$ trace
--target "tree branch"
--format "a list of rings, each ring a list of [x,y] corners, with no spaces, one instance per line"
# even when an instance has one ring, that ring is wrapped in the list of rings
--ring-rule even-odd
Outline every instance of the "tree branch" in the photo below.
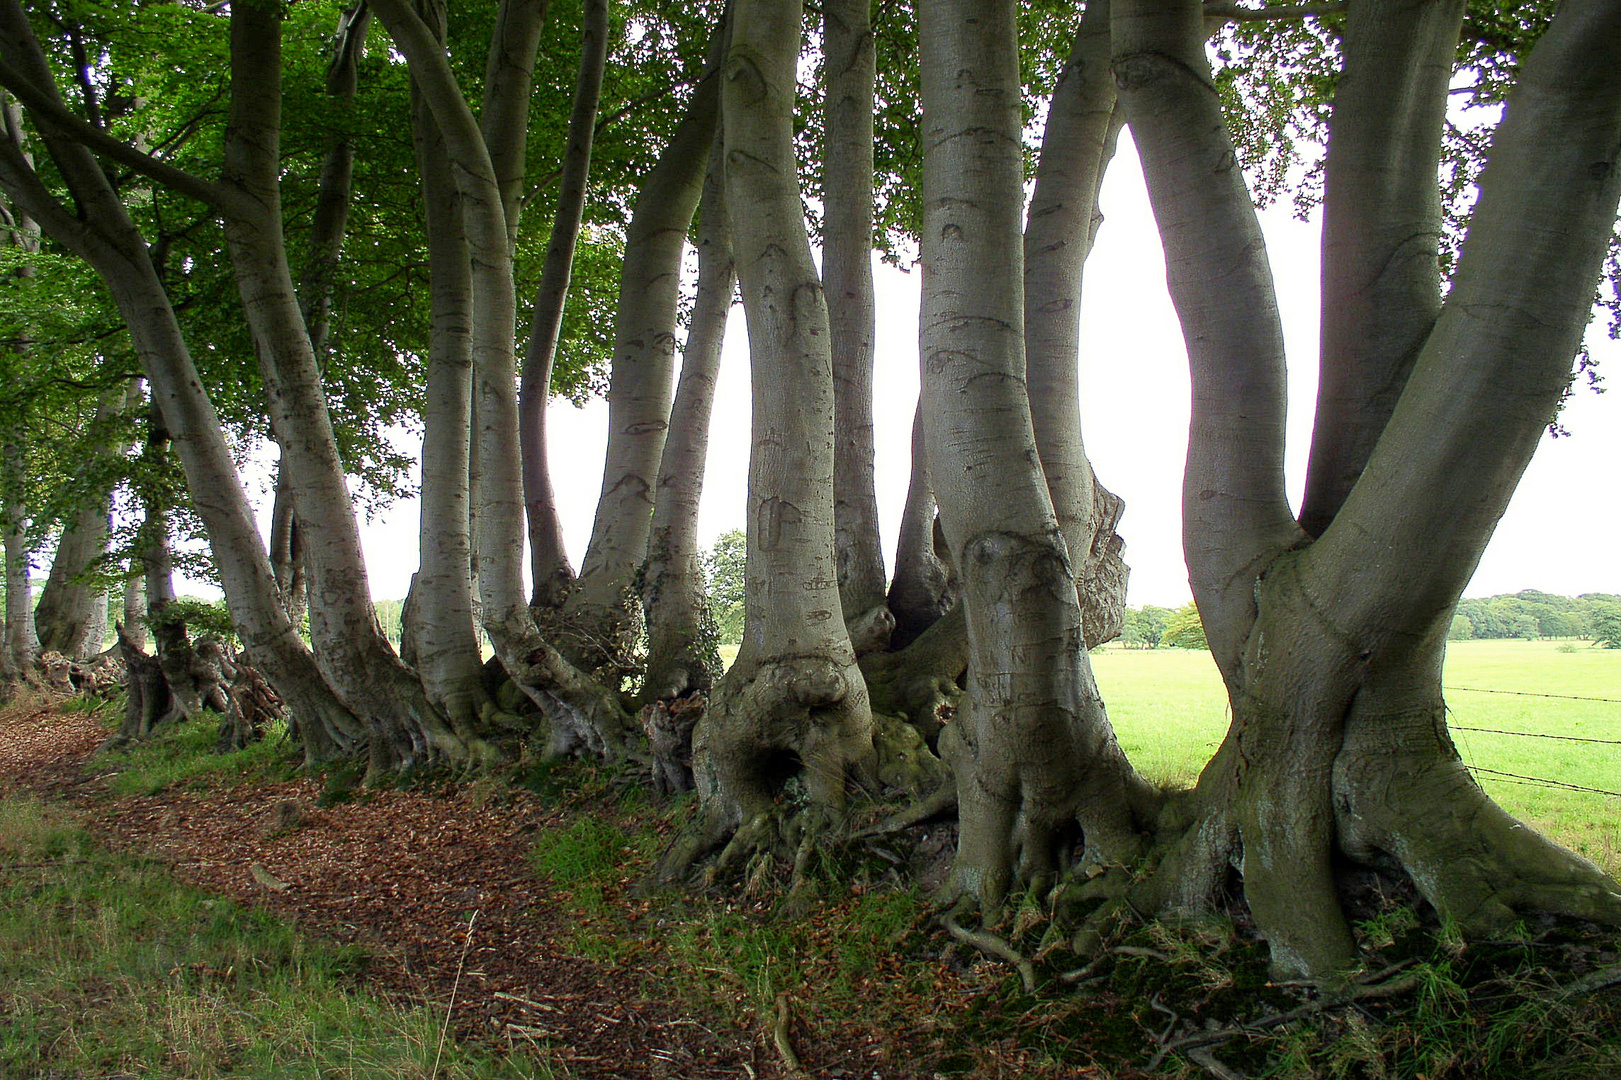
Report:
[[[50,94],[29,80],[6,59],[0,59],[0,83],[23,103],[37,121],[43,121],[87,148],[133,169],[157,183],[198,200],[224,214],[233,214],[237,208],[229,192],[217,184],[205,180],[156,158],[115,138],[69,111]]]
[[[1210,0],[1203,5],[1203,16],[1207,19],[1219,19],[1236,22],[1281,21],[1344,14],[1348,9],[1347,0],[1324,0],[1295,4],[1284,4],[1251,8],[1242,7],[1234,0]]]

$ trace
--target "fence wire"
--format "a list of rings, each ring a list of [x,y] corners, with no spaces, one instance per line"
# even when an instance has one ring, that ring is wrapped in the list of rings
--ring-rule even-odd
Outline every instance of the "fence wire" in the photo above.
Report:
[[[1466,762],[1466,766],[1473,774],[1483,774],[1497,782],[1598,794],[1621,799],[1621,792],[1575,784],[1549,778],[1535,777],[1477,766]],[[1621,704],[1621,699],[1587,696],[1457,686],[1443,688],[1443,692],[1471,692],[1551,699]],[[1621,745],[1621,739],[1605,739],[1558,735],[1459,725],[1449,725],[1450,730],[1475,732],[1603,745]]]

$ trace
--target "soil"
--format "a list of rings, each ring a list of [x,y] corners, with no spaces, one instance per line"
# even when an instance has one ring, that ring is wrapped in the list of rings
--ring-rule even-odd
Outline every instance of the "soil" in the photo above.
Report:
[[[599,963],[569,949],[578,916],[565,892],[555,890],[530,867],[528,854],[538,831],[567,823],[568,811],[520,791],[467,784],[436,793],[384,790],[322,808],[320,783],[306,778],[274,783],[229,781],[171,786],[155,795],[113,797],[93,758],[108,731],[91,715],[45,709],[0,714],[0,794],[27,793],[68,802],[83,814],[92,833],[109,846],[158,857],[186,884],[276,913],[310,933],[365,949],[365,988],[405,1003],[446,1009],[453,997],[456,1036],[515,1053],[538,1053],[563,1076],[636,1080],[805,1077],[789,1071],[773,1040],[773,1017],[742,1004],[732,1016],[700,1015],[660,994],[683,977],[660,946],[655,928],[635,924],[639,904],[623,892],[610,897],[632,943],[627,960]],[[943,971],[939,998],[925,1004],[914,1033],[873,1022],[829,1026],[801,1005],[790,1016],[790,1040],[810,1076],[869,1080],[931,1079],[945,1051],[936,1017],[965,1003],[973,988]],[[1019,1053],[984,1047],[989,1060],[1006,1059],[980,1076],[1023,1076]],[[1103,1075],[1075,1068],[1067,1077]]]

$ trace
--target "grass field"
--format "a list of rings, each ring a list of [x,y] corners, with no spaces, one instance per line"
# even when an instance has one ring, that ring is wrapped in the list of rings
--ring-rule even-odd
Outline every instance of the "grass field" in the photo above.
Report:
[[[1455,742],[1468,765],[1518,777],[1476,773],[1489,793],[1510,812],[1615,873],[1621,871],[1621,797],[1550,787],[1516,777],[1544,779],[1611,792],[1621,791],[1621,650],[1603,650],[1566,642],[1493,640],[1456,642],[1449,647],[1444,682]],[[1226,731],[1229,715],[1219,676],[1208,652],[1183,650],[1130,650],[1109,648],[1093,654],[1093,665],[1122,745],[1140,770],[1159,782],[1191,783]],[[1536,734],[1618,741],[1606,744],[1538,738]],[[1524,735],[1497,734],[1469,728],[1528,733]]]

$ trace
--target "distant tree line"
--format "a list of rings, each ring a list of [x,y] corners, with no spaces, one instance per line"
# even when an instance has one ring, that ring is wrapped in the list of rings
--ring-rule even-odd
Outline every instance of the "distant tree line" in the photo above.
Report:
[[[1575,597],[1558,596],[1533,589],[1511,594],[1460,600],[1449,631],[1449,640],[1566,638],[1590,640],[1609,648],[1621,648],[1621,596],[1603,593],[1585,593]],[[1119,643],[1127,648],[1148,649],[1167,647],[1198,649],[1206,648],[1205,632],[1193,603],[1174,609],[1150,605],[1126,610]]]
[[[1585,593],[1575,597],[1558,596],[1535,590],[1524,590],[1518,593],[1460,600],[1449,633],[1449,640],[1571,638],[1594,640],[1609,647],[1621,647],[1621,596],[1601,593]]]

